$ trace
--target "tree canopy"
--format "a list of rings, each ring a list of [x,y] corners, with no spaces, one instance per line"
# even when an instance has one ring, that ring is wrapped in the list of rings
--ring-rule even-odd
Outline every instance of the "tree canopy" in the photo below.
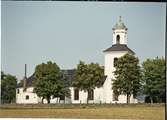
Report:
[[[142,69],[143,74],[144,90],[144,94],[146,94],[147,95],[146,100],[147,98],[146,102],[165,102],[165,62],[164,58],[158,58],[158,57],[154,59],[147,59],[147,60],[143,62],[142,67],[143,65],[143,71]]]
[[[127,103],[130,103],[130,96],[133,95],[133,97],[136,97],[139,90],[141,86],[141,81],[140,83],[141,77],[139,62],[138,58],[137,58],[133,55],[129,54],[125,54],[125,55],[119,58],[115,64],[115,69],[114,73],[115,75],[115,79],[113,81],[112,86],[113,86],[112,88],[114,92],[117,96],[121,94],[123,94],[127,96]]]
[[[10,103],[15,102],[16,96],[16,91],[17,79],[16,77],[9,74],[4,74],[2,71],[1,73],[1,102],[4,103]]]
[[[103,69],[100,65],[99,67],[99,64],[95,63],[86,64],[82,61],[81,60],[77,66],[77,68],[75,74],[75,78],[73,82],[73,86],[81,90],[87,91],[95,89],[97,87],[101,87],[103,83],[104,70]],[[87,104],[88,102],[88,97],[87,99]]]
[[[69,90],[65,85],[64,80],[65,80],[62,73],[60,69],[56,63],[52,63],[50,60],[49,62],[40,64],[36,66],[35,71],[35,80],[33,84],[34,84],[34,92],[40,97],[42,97],[42,101],[43,103],[43,99],[47,99],[48,103],[50,103],[51,96],[52,98],[66,96],[70,96],[70,94]]]

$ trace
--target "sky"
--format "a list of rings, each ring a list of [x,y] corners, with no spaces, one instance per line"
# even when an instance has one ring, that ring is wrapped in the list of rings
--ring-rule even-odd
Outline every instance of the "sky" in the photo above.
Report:
[[[150,3],[121,2],[74,2],[46,1],[42,2],[26,1],[2,1],[1,4],[1,70],[7,73],[14,75],[19,79],[24,78],[24,64],[27,64],[27,76],[34,74],[35,66],[44,62],[51,61],[57,63],[61,69],[72,69],[76,67],[80,60],[84,61],[87,63],[93,62],[104,66],[104,53],[102,51],[112,46],[112,29],[121,15],[124,23],[128,29],[128,47],[135,52],[141,63],[148,58],[152,58],[165,56],[165,25],[166,7],[165,3]]]

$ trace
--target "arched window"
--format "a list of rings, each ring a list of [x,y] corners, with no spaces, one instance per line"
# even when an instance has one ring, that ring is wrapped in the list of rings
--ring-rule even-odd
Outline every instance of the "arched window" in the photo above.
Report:
[[[94,100],[94,90],[92,89],[90,90],[88,90],[88,100]]]
[[[79,100],[79,89],[74,89],[74,100]]]
[[[120,44],[120,35],[117,35],[116,38],[116,44]]]
[[[116,56],[114,59],[114,68],[116,65],[117,60],[118,62],[118,58]]]

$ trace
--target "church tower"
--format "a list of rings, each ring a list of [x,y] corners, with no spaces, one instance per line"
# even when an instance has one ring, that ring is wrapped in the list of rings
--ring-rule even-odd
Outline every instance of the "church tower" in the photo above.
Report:
[[[105,69],[104,68],[104,73],[107,77],[104,84],[103,89],[104,89],[103,94],[103,98],[105,103],[126,103],[126,96],[122,95],[118,96],[120,97],[114,95],[112,89],[112,81],[115,77],[113,72],[115,71],[114,63],[118,60],[118,58],[126,54],[127,53],[134,54],[134,52],[130,49],[127,46],[127,38],[128,40],[127,33],[128,29],[127,28],[122,20],[121,16],[120,15],[119,19],[115,25],[112,30],[113,30],[113,43],[111,47],[103,51],[104,53],[105,61],[104,65]]]

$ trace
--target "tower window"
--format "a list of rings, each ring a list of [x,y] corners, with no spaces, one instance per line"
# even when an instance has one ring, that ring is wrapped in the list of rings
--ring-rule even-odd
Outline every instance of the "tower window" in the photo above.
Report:
[[[28,94],[27,96],[26,94],[26,100],[30,99],[29,98]]]
[[[94,93],[93,89],[89,90],[88,91],[88,100],[93,100],[94,98]]]
[[[76,89],[74,91],[74,100],[79,100],[79,91],[80,90]]]
[[[117,35],[116,38],[116,44],[120,44],[120,35]]]
[[[116,65],[117,60],[118,62],[118,58],[115,57],[114,60],[114,68]]]

